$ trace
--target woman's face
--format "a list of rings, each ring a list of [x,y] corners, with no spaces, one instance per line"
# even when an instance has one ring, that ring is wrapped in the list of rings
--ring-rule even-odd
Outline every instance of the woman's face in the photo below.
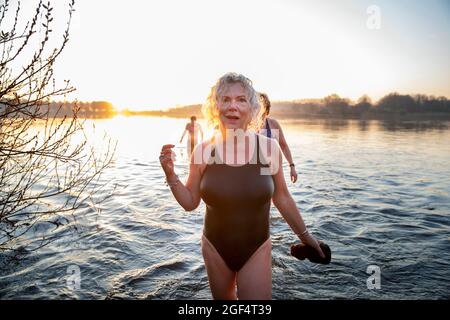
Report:
[[[223,127],[227,129],[245,129],[251,120],[251,106],[245,90],[242,84],[238,83],[234,83],[227,86],[222,94],[219,98],[218,104],[219,114],[219,119]]]

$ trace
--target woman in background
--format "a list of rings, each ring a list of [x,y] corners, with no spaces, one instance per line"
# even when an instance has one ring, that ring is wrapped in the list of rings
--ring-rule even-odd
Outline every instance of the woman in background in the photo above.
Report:
[[[198,135],[200,132],[201,138],[200,142],[201,141],[203,141],[203,132],[201,127],[199,123],[196,123],[197,117],[193,116],[190,118],[191,122],[186,124],[185,131],[184,129],[183,134],[180,140],[180,144],[182,141],[187,131],[188,132],[187,149],[189,157],[192,153],[194,149],[195,145],[197,145],[198,141]]]
[[[295,183],[298,177],[292,157],[290,149],[287,143],[282,129],[279,123],[274,119],[269,117],[271,105],[270,101],[266,93],[260,93],[259,95],[260,99],[264,112],[263,116],[265,120],[264,121],[264,126],[261,128],[260,133],[265,135],[269,138],[273,138],[278,140],[281,149],[289,164],[290,168],[290,177],[292,182]]]

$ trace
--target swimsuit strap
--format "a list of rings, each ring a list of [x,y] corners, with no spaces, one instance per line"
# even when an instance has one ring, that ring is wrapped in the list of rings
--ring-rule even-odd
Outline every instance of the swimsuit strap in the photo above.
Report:
[[[272,138],[271,128],[270,127],[269,122],[267,117],[265,122],[266,126],[265,125],[266,129],[267,137]]]
[[[215,138],[214,134],[211,139],[211,143],[212,147],[210,155],[211,157],[215,157],[215,149],[214,144]]]
[[[260,150],[259,152],[260,147],[259,142],[259,135],[256,134],[257,142],[257,148],[256,152],[257,160],[257,164],[260,164],[261,163],[260,160],[259,154]]]

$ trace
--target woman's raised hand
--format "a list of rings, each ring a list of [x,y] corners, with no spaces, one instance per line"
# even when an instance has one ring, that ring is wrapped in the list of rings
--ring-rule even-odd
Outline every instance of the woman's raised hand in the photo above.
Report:
[[[172,144],[167,144],[162,147],[160,156],[159,158],[161,166],[163,169],[167,178],[173,177],[175,175],[174,168],[175,152],[171,149],[176,146]]]

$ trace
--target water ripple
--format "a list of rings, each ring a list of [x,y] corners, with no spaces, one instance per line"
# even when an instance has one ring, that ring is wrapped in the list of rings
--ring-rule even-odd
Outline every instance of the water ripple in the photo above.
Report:
[[[416,132],[408,126],[396,130],[380,122],[373,122],[360,131],[360,123],[350,121],[338,125],[301,121],[283,128],[299,169],[299,182],[288,187],[309,229],[318,239],[327,242],[333,250],[333,262],[326,266],[298,260],[290,255],[290,245],[299,242],[276,208],[272,207],[270,222],[273,247],[273,298],[278,299],[447,299],[450,295],[450,169],[448,165],[450,132],[448,126]],[[114,197],[94,209],[86,202],[76,215],[36,224],[29,238],[32,244],[38,244],[42,234],[52,233],[56,241],[37,251],[23,249],[0,254],[0,299],[207,299],[211,298],[200,248],[200,243],[205,207],[203,203],[194,212],[186,212],[176,203],[167,187],[157,159],[161,141],[144,137],[159,137],[156,128],[159,122],[167,124],[168,129],[177,131],[185,121],[171,119],[149,118],[139,135],[129,137],[121,131],[115,133],[125,141],[136,141],[136,145],[120,143],[117,164],[107,172],[100,183],[112,180],[119,185]],[[368,278],[367,267],[379,266],[381,273],[381,290],[368,290],[366,283]],[[81,271],[81,287],[76,291],[67,286],[68,270],[73,265]],[[182,156],[176,167],[183,181],[187,173],[187,160]]]

